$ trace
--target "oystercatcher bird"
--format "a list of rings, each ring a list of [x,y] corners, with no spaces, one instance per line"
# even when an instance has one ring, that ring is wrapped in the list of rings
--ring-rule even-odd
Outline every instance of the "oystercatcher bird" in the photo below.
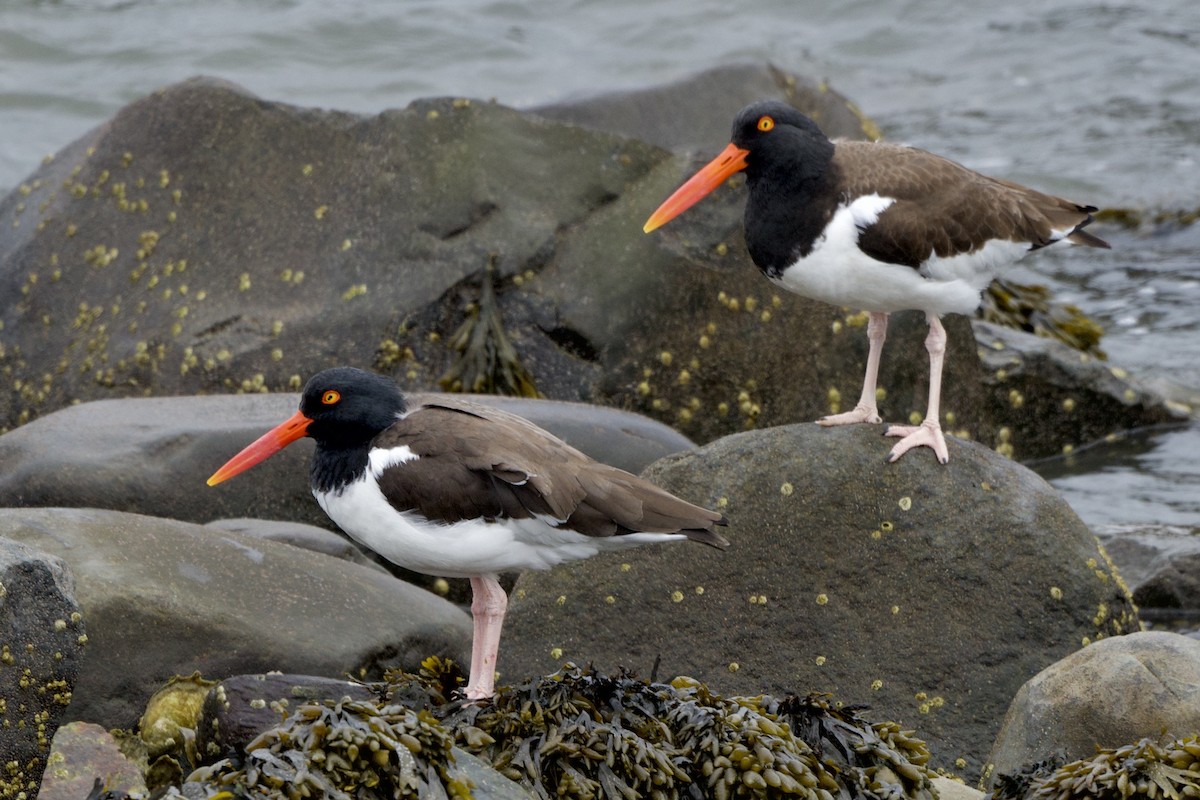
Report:
[[[679,215],[738,171],[746,174],[749,195],[744,214],[745,241],[752,260],[774,284],[808,298],[869,311],[869,352],[862,394],[853,411],[821,418],[821,426],[881,422],[876,403],[876,380],[890,312],[919,309],[927,316],[930,375],[927,415],[919,426],[892,425],[885,435],[900,437],[887,459],[892,462],[914,447],[929,446],[943,464],[949,458],[939,420],[941,375],[947,337],[939,316],[948,313],[970,314],[980,305],[982,292],[999,269],[1032,251],[1061,243],[1106,248],[1109,244],[1084,230],[1097,208],[1048,195],[1005,180],[988,177],[928,151],[893,144],[829,140],[811,119],[784,103],[766,100],[743,108],[734,119],[731,144],[666,200],[644,224],[647,234]]]
[[[522,417],[450,397],[426,398],[411,406],[391,379],[353,368],[341,367],[322,371],[307,381],[297,413],[239,452],[207,480],[210,486],[231,478],[307,435],[317,441],[310,471],[311,489],[321,507],[348,535],[394,563],[425,574],[471,579],[474,629],[469,683],[464,694],[473,701],[493,695],[496,659],[508,599],[496,576],[502,572],[548,568],[603,552],[651,543],[692,540],[723,549],[729,544],[713,527],[726,524],[723,516],[680,499],[640,477],[595,461]]]

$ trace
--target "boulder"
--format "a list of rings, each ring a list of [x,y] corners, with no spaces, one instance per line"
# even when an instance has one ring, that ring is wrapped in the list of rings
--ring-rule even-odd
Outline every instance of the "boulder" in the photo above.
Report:
[[[1057,341],[977,319],[973,324],[988,401],[982,415],[997,422],[992,445],[1018,461],[1052,456],[1133,428],[1188,420],[1192,408],[1170,400],[1156,388],[1144,384],[1124,368],[1100,360]]]
[[[51,742],[72,701],[87,636],[77,600],[73,575],[66,562],[49,551],[14,540],[0,529],[0,732],[0,763],[6,766],[0,781],[0,798],[35,796],[51,751]]]
[[[1030,471],[975,443],[949,440],[950,465],[939,465],[928,451],[910,453],[893,465],[884,462],[892,441],[881,436],[882,425],[831,428],[799,424],[735,435],[652,464],[642,475],[693,502],[722,509],[729,519],[727,552],[683,543],[642,548],[521,576],[512,599],[500,656],[501,682],[550,671],[565,661],[592,663],[605,672],[626,666],[645,676],[693,675],[721,693],[830,691],[844,703],[868,703],[876,715],[917,729],[934,755],[933,763],[958,773],[979,772],[1011,698],[1030,675],[1098,638],[1139,629],[1134,606],[1088,529],[1050,486]]]
[[[1169,632],[1147,631],[1098,641],[1045,668],[1022,686],[1010,705],[989,757],[988,786],[994,785],[999,775],[1015,775],[1029,765],[1054,757],[1069,761],[1094,758],[1098,748],[1118,748],[1146,738],[1159,742],[1200,732],[1200,641]]]
[[[129,396],[297,390],[304,375],[333,364],[372,365],[417,390],[457,384],[498,393],[533,392],[643,411],[701,442],[749,427],[810,420],[857,398],[867,346],[858,309],[836,309],[776,291],[749,262],[740,233],[744,187],[734,180],[680,220],[648,237],[639,228],[648,214],[697,163],[650,143],[714,153],[725,142],[732,108],[766,96],[791,102],[820,121],[829,135],[861,138],[877,132],[847,100],[826,87],[762,64],[715,69],[658,90],[608,95],[526,112],[465,98],[425,100],[372,117],[263,101],[228,83],[197,78],[150,94],[54,156],[0,204],[0,269],[0,363],[13,389],[0,395],[0,431],[75,402]],[[1020,413],[991,398],[975,353],[968,319],[951,316],[944,407],[956,420],[952,427],[988,444]],[[924,408],[926,376],[921,315],[898,315],[879,380],[888,393],[881,410],[892,421]],[[1146,416],[1115,407],[1104,431],[1132,427]],[[1064,442],[1052,424],[1040,430],[1052,440],[1027,452],[1058,452]]]
[[[494,264],[495,314],[544,394],[563,399],[595,399],[597,381],[630,339],[654,335],[671,324],[659,312],[695,315],[659,290],[666,280],[686,287],[673,261],[633,224],[676,177],[680,167],[668,153],[651,145],[487,103],[460,99],[425,100],[372,117],[305,109],[263,101],[226,82],[196,79],[155,91],[58,154],[0,205],[0,215],[18,222],[0,232],[0,293],[7,344],[0,361],[12,374],[16,390],[0,398],[0,427],[10,427],[74,401],[126,396],[296,389],[300,374],[338,363],[376,365],[416,387],[431,388],[460,356],[452,335],[477,313],[485,267]],[[739,283],[765,288],[752,269],[725,286],[740,297]],[[702,306],[716,308],[716,294],[705,292]],[[846,102],[830,92],[819,101],[833,105]]]
[[[662,86],[602,93],[555,102],[529,109],[540,116],[644,141],[669,150],[711,157],[729,137],[732,120],[745,105],[764,98],[775,98],[789,102],[809,114],[829,135],[860,139],[879,139],[879,129],[853,105],[824,83],[791,74],[768,63],[735,63],[703,71]]]
[[[443,599],[375,570],[273,542],[254,539],[193,524],[107,510],[46,508],[42,509],[0,509],[0,536],[40,548],[65,560],[77,576],[78,605],[88,622],[88,649],[81,663],[70,712],[73,718],[112,727],[133,728],[151,694],[175,675],[198,671],[210,678],[275,669],[334,677],[373,678],[392,665],[415,670],[428,655],[441,654],[465,663],[471,635],[470,617]]]
[[[1097,532],[1097,536],[1129,585],[1134,599],[1142,611],[1142,618],[1178,622],[1200,628],[1200,531],[1174,526],[1143,526],[1134,528],[1112,527]]]
[[[42,800],[82,800],[90,796],[97,781],[117,798],[129,794],[145,795],[146,785],[140,768],[123,754],[114,735],[100,725],[77,721],[64,724],[54,735],[52,751],[44,779],[36,796]]]
[[[265,520],[252,518],[219,519],[206,524],[207,527],[236,533],[247,537],[275,541],[352,562],[359,565],[381,568],[380,564],[345,536],[327,529],[292,521]]]

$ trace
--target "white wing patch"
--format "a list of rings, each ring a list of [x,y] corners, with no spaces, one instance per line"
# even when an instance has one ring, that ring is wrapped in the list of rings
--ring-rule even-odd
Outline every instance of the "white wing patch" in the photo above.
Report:
[[[852,203],[839,207],[839,214],[843,209],[849,212],[850,217],[855,227],[861,230],[873,225],[882,213],[895,202],[895,198],[883,197],[876,193],[858,197]],[[859,235],[855,232],[855,241]]]
[[[367,469],[376,481],[387,468],[420,459],[418,455],[413,452],[406,444],[389,449],[375,448],[368,453],[369,463]]]

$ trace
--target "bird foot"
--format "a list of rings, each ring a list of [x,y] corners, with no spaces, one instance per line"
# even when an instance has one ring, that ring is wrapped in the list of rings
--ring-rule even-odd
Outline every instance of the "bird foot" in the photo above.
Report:
[[[948,463],[949,457],[945,439],[939,424],[936,420],[927,419],[917,426],[892,425],[884,432],[887,437],[904,437],[893,446],[888,458],[888,462],[894,462],[911,449],[923,446],[933,449],[939,462],[943,464]]]
[[[869,406],[859,403],[853,410],[839,414],[826,416],[817,420],[817,424],[827,427],[859,423],[879,424],[882,420],[875,406]]]
[[[456,690],[455,694],[457,694],[465,704],[485,705],[493,700],[494,696],[494,691],[489,690],[479,687],[468,686],[464,689]]]

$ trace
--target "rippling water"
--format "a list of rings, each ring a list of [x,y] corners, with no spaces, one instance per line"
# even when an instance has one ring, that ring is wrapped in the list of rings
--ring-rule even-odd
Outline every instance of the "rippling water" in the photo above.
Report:
[[[270,100],[372,113],[432,94],[483,97],[520,107],[587,93],[659,84],[720,63],[764,58],[793,71],[827,79],[880,124],[887,137],[947,154],[975,168],[1100,205],[1173,213],[1200,209],[1200,17],[1194,0],[1147,0],[1119,3],[1013,0],[1005,4],[936,0],[894,3],[773,0],[735,4],[710,0],[576,0],[444,0],[437,2],[286,0],[8,0],[0,5],[0,190],[13,187],[41,161],[131,101],[164,84],[202,73],[225,77]],[[1050,253],[1027,261],[1020,278],[1047,283],[1107,326],[1104,346],[1114,361],[1143,376],[1200,387],[1199,232],[1164,226],[1140,232],[1102,231],[1117,247],[1109,254]],[[1105,451],[1043,469],[1088,522],[1168,522],[1200,526],[1200,433],[1186,429],[1130,439],[1142,455]],[[1114,497],[1127,496],[1130,503],[1114,510]]]

